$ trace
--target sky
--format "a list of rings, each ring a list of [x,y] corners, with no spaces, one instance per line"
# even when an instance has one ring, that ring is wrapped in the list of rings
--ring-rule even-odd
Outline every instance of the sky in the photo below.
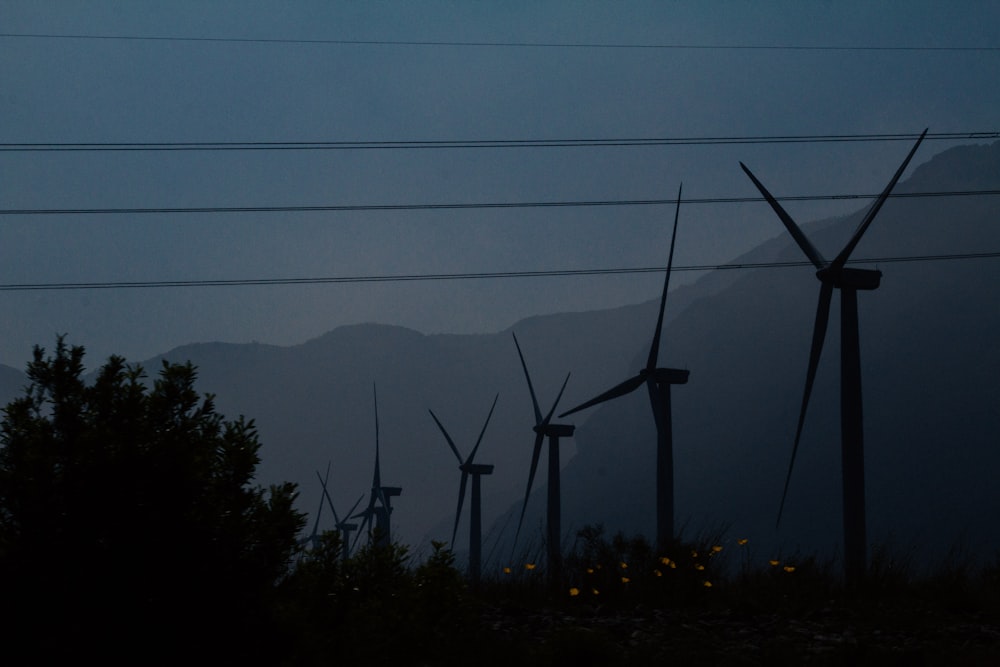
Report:
[[[427,333],[499,332],[528,315],[615,307],[657,298],[663,276],[654,273],[265,285],[26,289],[22,286],[171,281],[241,281],[665,267],[674,205],[426,208],[433,204],[673,200],[682,182],[684,200],[758,196],[738,165],[743,160],[777,196],[878,193],[924,127],[932,133],[914,158],[909,171],[950,146],[996,140],[1000,84],[1000,4],[989,2],[502,2],[49,2],[0,0],[0,301],[6,326],[0,338],[0,363],[23,368],[35,344],[51,347],[58,333],[87,348],[92,365],[115,353],[137,362],[191,342],[298,344],[345,324],[372,322],[402,325]],[[765,203],[682,203],[674,264],[683,267],[722,264],[785,231]],[[543,147],[374,148],[374,142],[474,142],[854,135],[905,134],[895,141]],[[217,143],[362,142],[366,148],[290,150],[14,150],[16,144]],[[816,219],[858,210],[863,201],[789,202],[796,220]],[[177,212],[162,209],[269,208],[424,205],[406,210]],[[128,209],[128,213],[24,213],[37,210]],[[933,137],[952,133],[994,133],[990,139]],[[673,286],[697,278],[697,272],[680,271]]]

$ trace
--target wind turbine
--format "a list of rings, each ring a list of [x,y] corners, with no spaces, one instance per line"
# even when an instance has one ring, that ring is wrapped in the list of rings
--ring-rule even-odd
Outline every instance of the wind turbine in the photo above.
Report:
[[[373,391],[375,411],[375,438],[376,450],[375,463],[372,486],[367,507],[359,513],[349,518],[356,518],[361,517],[362,521],[358,537],[374,524],[375,545],[384,546],[391,542],[390,526],[391,498],[401,495],[402,487],[391,487],[383,486],[381,481],[379,455],[379,427],[377,403],[377,391],[373,384]]]
[[[670,387],[675,384],[687,384],[690,371],[670,368],[658,368],[657,364],[665,306],[672,266],[682,188],[678,190],[677,202],[670,248],[656,326],[646,365],[638,374],[603,393],[559,415],[561,418],[606,401],[626,395],[645,384],[647,388],[657,432],[656,495],[656,546],[662,551],[674,539],[674,503],[671,398]]]
[[[345,562],[349,558],[350,550],[350,536],[353,531],[357,530],[358,524],[349,522],[348,519],[353,513],[365,495],[361,495],[351,509],[345,516],[343,521],[339,518],[328,492],[327,484],[329,473],[329,465],[328,463],[327,475],[327,479],[320,478],[323,493],[322,494],[334,515],[335,521],[335,528],[340,532],[342,548],[342,557]],[[316,475],[319,477],[318,470]]]
[[[863,422],[859,335],[857,304],[857,291],[878,289],[882,273],[878,270],[846,268],[850,255],[888,197],[927,133],[925,129],[888,184],[872,205],[848,242],[831,263],[825,260],[786,211],[741,161],[740,165],[774,210],[801,249],[817,269],[816,276],[821,284],[803,398],[792,452],[777,521],[781,519],[812,389],[826,333],[833,291],[839,288],[841,295],[841,408],[842,470],[845,576],[849,584],[857,584],[865,574],[867,556],[864,475]]]
[[[458,503],[451,542],[454,548],[457,531],[467,487],[468,478],[472,476],[472,493],[470,527],[469,572],[473,586],[477,586],[480,580],[482,539],[481,534],[481,493],[480,476],[492,474],[494,465],[477,464],[473,462],[495,407],[499,393],[495,398],[475,445],[467,459],[463,459],[452,439],[433,411],[428,410],[459,462],[459,469],[462,473],[459,491]]]
[[[549,438],[547,494],[547,545],[548,575],[553,586],[559,582],[561,567],[561,553],[560,549],[561,531],[559,441],[561,437],[572,437],[575,427],[571,425],[549,423],[567,384],[570,374],[568,373],[556,398],[549,412],[543,417],[537,400],[526,364],[516,336],[512,333],[531,396],[535,417],[535,437],[526,491],[512,550],[516,545],[523,521],[539,459],[544,438]]]
[[[318,527],[322,512],[323,502],[323,497],[321,494],[319,505],[316,512],[314,524],[310,535],[300,540],[299,545],[304,547],[308,545],[311,551],[316,551],[320,542]],[[315,472],[319,478],[325,495],[326,489],[326,481],[328,481],[330,470],[330,464],[328,464],[325,478],[320,476],[318,471]]]

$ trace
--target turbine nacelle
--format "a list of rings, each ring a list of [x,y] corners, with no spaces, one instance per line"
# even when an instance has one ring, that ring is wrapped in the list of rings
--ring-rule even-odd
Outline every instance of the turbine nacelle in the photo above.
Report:
[[[381,489],[381,493],[384,497],[388,498],[400,496],[402,491],[402,487],[386,487],[382,486]]]
[[[879,287],[882,274],[880,270],[837,267],[831,265],[817,271],[816,276],[822,282],[831,284],[836,288],[844,288],[858,290],[874,290]]]
[[[559,438],[572,436],[575,429],[575,425],[543,423],[534,426],[533,431],[541,436],[555,437]]]
[[[687,384],[690,371],[681,369],[663,368],[655,368],[651,371],[644,369],[638,375],[644,379],[648,379],[651,375],[652,380],[660,384]]]
[[[459,470],[466,474],[479,475],[488,475],[493,473],[495,465],[490,464],[471,464],[467,463],[459,466]]]

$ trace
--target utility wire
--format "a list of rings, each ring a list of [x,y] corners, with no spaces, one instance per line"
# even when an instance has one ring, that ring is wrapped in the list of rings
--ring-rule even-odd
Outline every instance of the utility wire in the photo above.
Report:
[[[381,40],[207,37],[113,35],[34,33],[0,33],[0,38],[19,39],[39,39],[172,42],[278,44],[364,46],[499,48],[649,50],[710,50],[765,51],[821,51],[896,52],[999,52],[1000,46],[868,46],[805,45],[705,44],[617,43],[579,42],[476,41],[432,40]]]
[[[272,141],[140,142],[18,142],[0,143],[0,152],[190,151],[343,150],[528,148],[619,147],[642,146],[771,144],[910,141],[918,137],[920,133],[883,133],[873,134],[700,137],[632,137],[610,138],[524,139],[378,141]],[[928,133],[924,140],[1000,139],[1000,131],[981,131]]]
[[[553,208],[570,207],[609,207],[675,205],[679,203],[677,199],[647,199],[643,200],[571,200],[540,202],[506,202],[338,205],[294,206],[169,207],[75,208],[41,209],[0,209],[0,216],[31,215],[105,215],[257,213],[348,212],[495,209]],[[890,198],[926,198],[1000,195],[1000,190],[966,190],[962,191],[934,191],[890,194]],[[819,201],[873,199],[879,197],[880,193],[865,194],[814,195],[777,197],[778,201]],[[726,204],[762,202],[767,200],[758,196],[741,197],[721,197],[681,199],[681,204]]]
[[[439,274],[381,275],[330,277],[255,279],[208,280],[127,281],[63,283],[0,284],[0,291],[70,290],[199,287],[218,287],[371,283],[490,279],[642,274],[663,272],[666,267],[637,267],[630,268],[486,272]],[[993,252],[885,257],[850,260],[848,264],[870,264],[1000,258],[1000,251]],[[784,262],[734,263],[711,265],[674,266],[671,271],[686,271],[741,270],[802,267],[813,266],[809,261],[790,261]]]

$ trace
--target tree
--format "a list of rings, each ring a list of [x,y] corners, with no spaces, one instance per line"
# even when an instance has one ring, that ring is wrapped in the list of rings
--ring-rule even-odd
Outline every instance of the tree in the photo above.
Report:
[[[77,659],[86,655],[141,663],[170,662],[181,655],[267,662],[275,645],[271,618],[275,586],[287,573],[305,517],[294,509],[295,485],[287,483],[265,490],[253,484],[260,446],[254,423],[241,417],[229,422],[216,412],[212,395],[199,396],[195,389],[196,371],[193,365],[164,363],[151,387],[142,368],[113,355],[89,384],[84,381],[83,347],[68,347],[60,336],[52,357],[37,347],[26,371],[30,384],[23,395],[6,406],[0,430],[0,582],[3,588],[1,622],[11,641],[33,650],[67,652]]]

